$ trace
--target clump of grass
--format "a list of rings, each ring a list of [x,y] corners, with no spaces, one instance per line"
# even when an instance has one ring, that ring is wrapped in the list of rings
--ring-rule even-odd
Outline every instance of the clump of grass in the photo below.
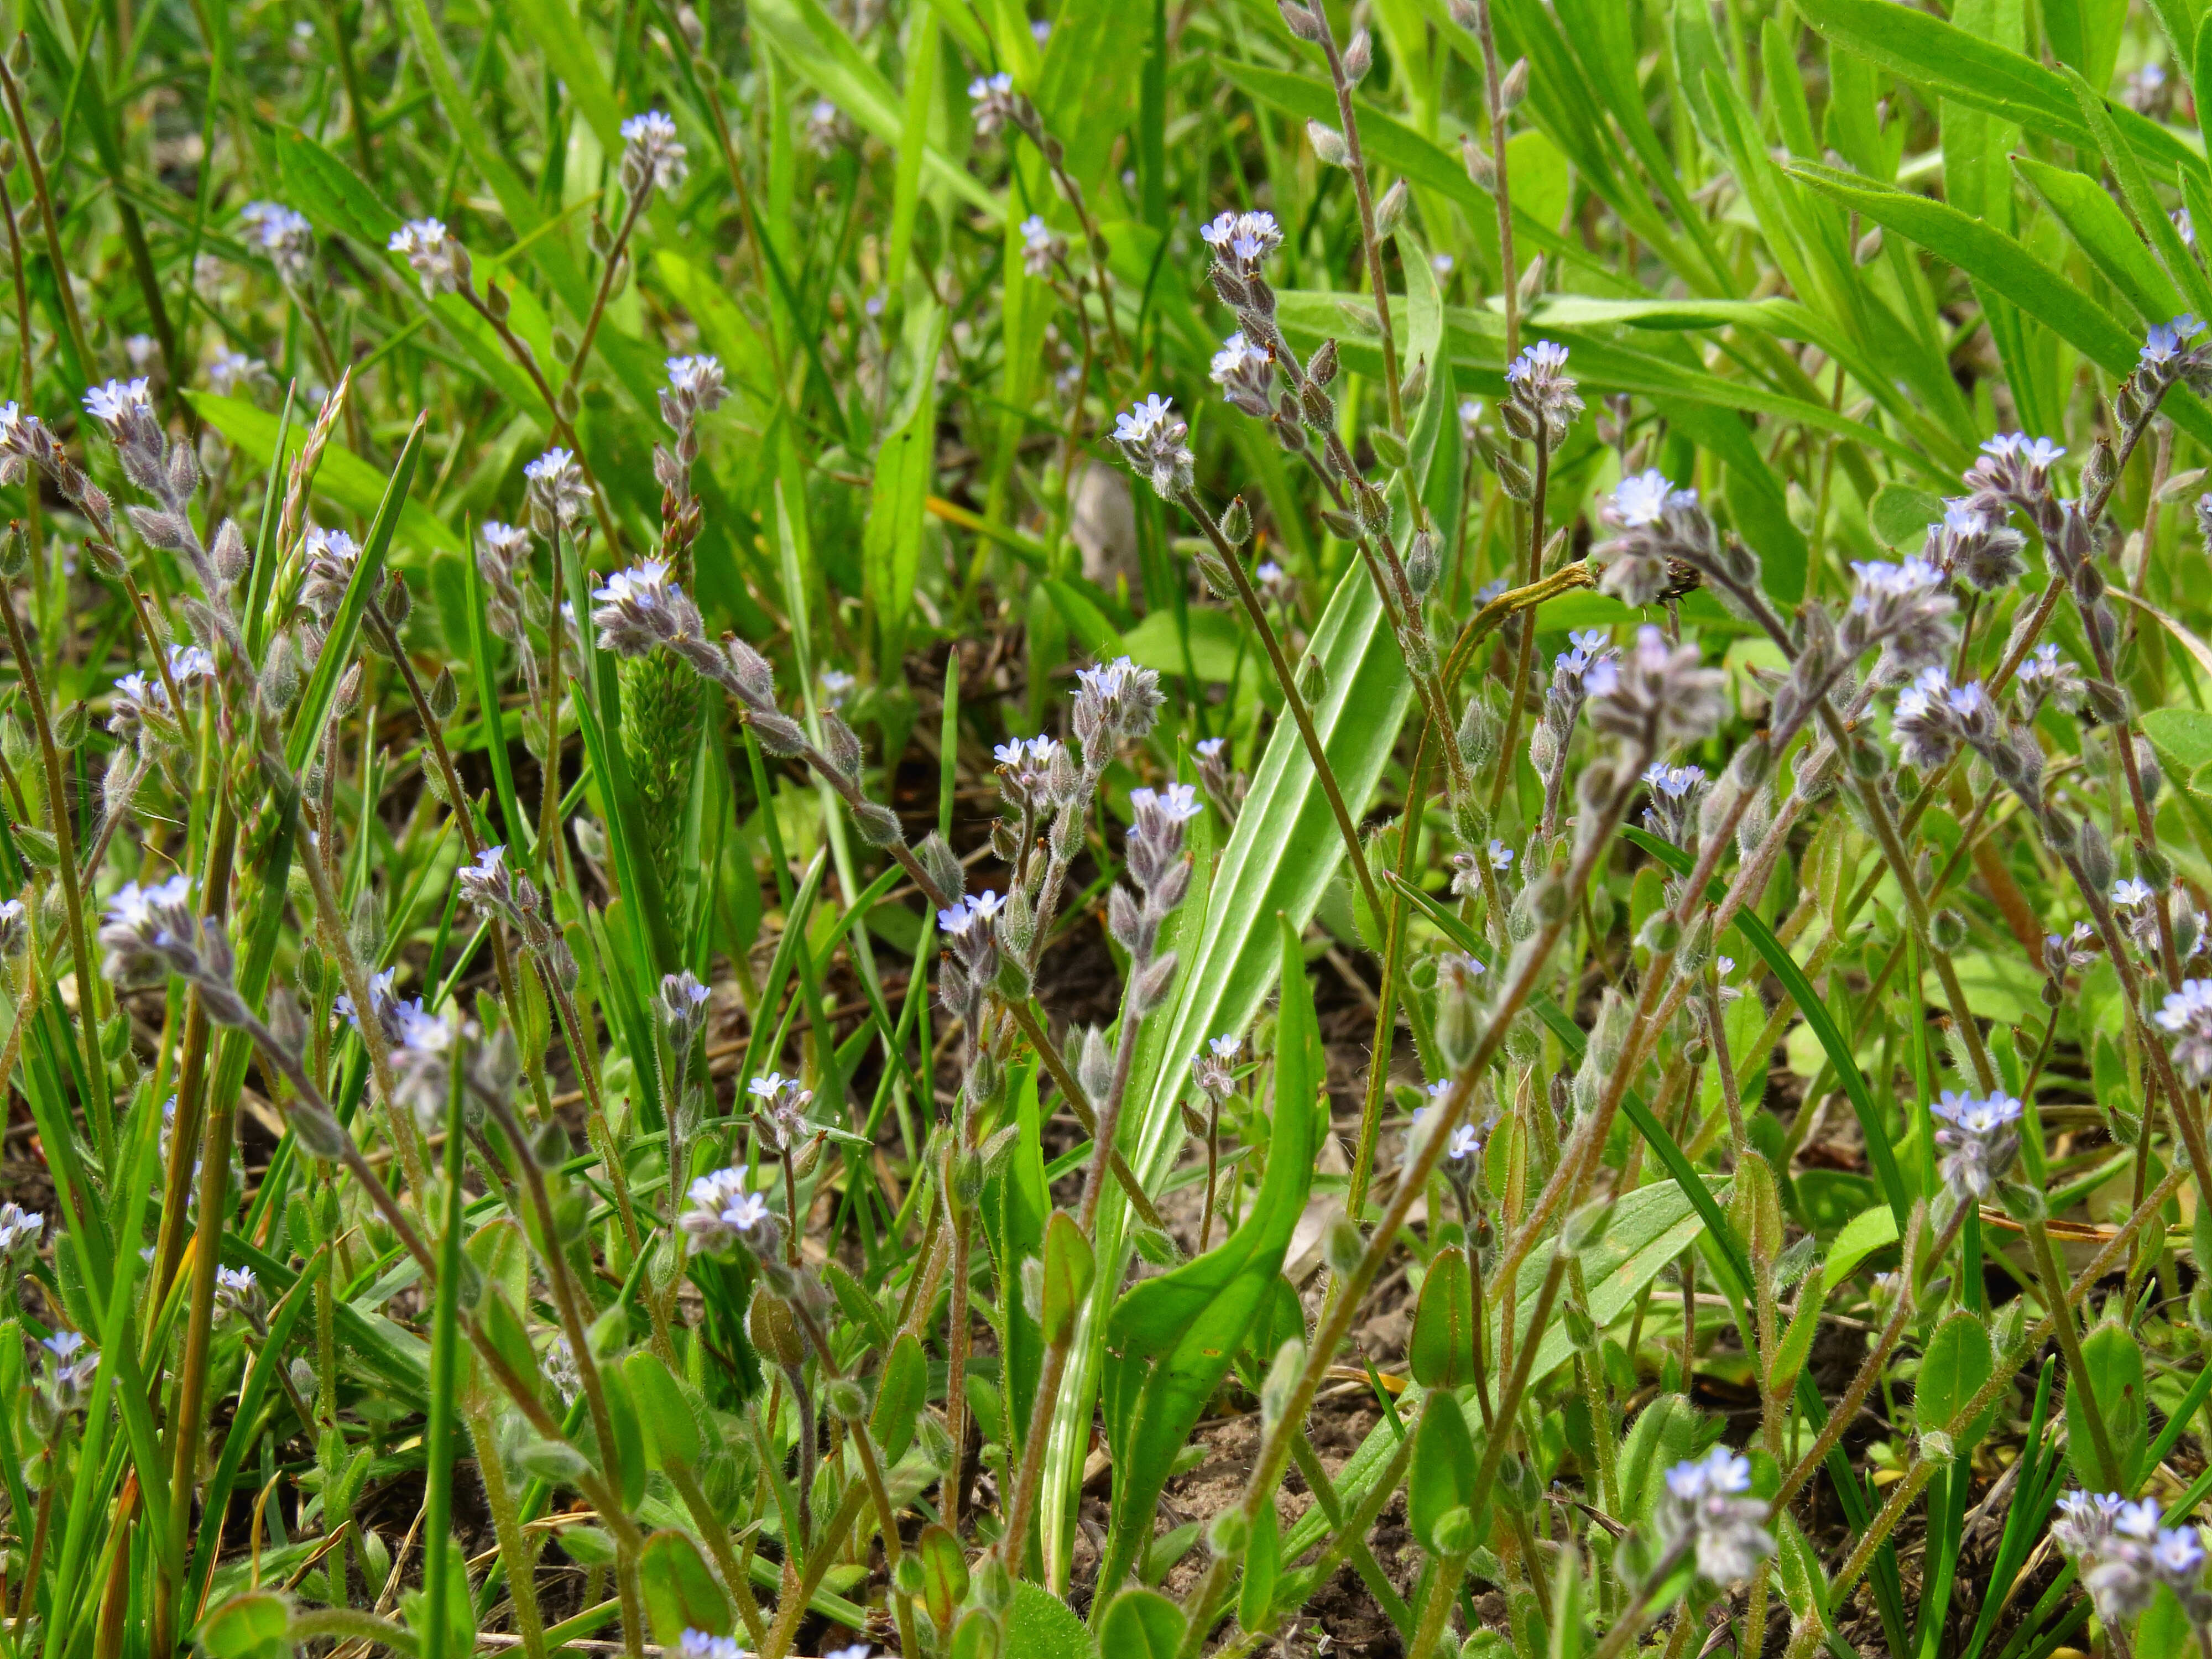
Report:
[[[0,298],[0,1061],[13,1147],[0,1213],[0,1659],[498,1651],[1155,1659],[1261,1650],[1607,1659],[1633,1651],[2022,1659],[2212,1650],[2203,1540],[2212,1006],[2205,557],[2212,281],[2196,250],[2208,175],[2186,98],[2209,48],[2173,5],[2011,15],[1808,0],[1652,14],[1590,4],[1049,4],[397,5],[31,11],[0,65],[11,305]]]

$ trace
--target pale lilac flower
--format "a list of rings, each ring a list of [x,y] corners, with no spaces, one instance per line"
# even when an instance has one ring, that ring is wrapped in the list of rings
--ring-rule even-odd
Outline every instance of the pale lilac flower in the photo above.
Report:
[[[1049,276],[1054,264],[1065,257],[1066,246],[1065,240],[1054,233],[1041,216],[1031,215],[1021,222],[1018,229],[1023,240],[1023,268],[1027,276],[1041,279]]]
[[[680,1053],[689,1048],[706,1025],[711,994],[710,988],[689,970],[662,976],[658,1009],[672,1048]]]
[[[1151,732],[1165,697],[1159,690],[1158,672],[1139,666],[1126,656],[1106,664],[1079,671],[1072,714],[1076,735],[1085,746],[1086,756],[1094,743],[1142,738]]]
[[[1649,624],[1640,627],[1635,644],[1628,652],[1598,660],[1587,671],[1583,683],[1591,701],[1590,720],[1596,729],[1652,750],[1703,741],[1717,729],[1725,711],[1721,693],[1725,677],[1718,671],[1703,667],[1694,645],[1670,646],[1662,629]]]
[[[1540,341],[1525,349],[1504,370],[1510,395],[1500,414],[1516,436],[1529,441],[1541,433],[1547,444],[1556,448],[1584,407],[1574,380],[1565,374],[1568,349],[1553,341]]]
[[[1264,210],[1238,212],[1224,210],[1201,228],[1200,233],[1218,261],[1242,277],[1251,278],[1281,245],[1283,234],[1273,214]]]
[[[1954,600],[1945,589],[1942,572],[1917,556],[1895,564],[1876,562],[1853,562],[1855,589],[1840,636],[1844,649],[1854,657],[1879,647],[1882,653],[1876,676],[1895,682],[1942,659],[1955,637]]]
[[[2139,368],[2164,368],[2176,362],[2187,350],[2189,341],[2204,330],[2205,325],[2192,314],[2184,313],[2168,324],[2151,325],[2139,353]]]
[[[673,428],[683,431],[697,414],[713,411],[728,396],[724,367],[715,356],[702,354],[669,357],[665,363],[670,385],[659,394],[664,421]]]
[[[1674,845],[1686,848],[1694,845],[1699,811],[1709,782],[1704,769],[1693,764],[1674,765],[1655,763],[1641,775],[1641,781],[1653,791],[1644,815],[1645,825],[1656,835]]]
[[[23,1211],[13,1200],[0,1203],[0,1257],[11,1258],[35,1249],[43,1232],[44,1219],[41,1212]]]
[[[1658,1519],[1662,1542],[1668,1552],[1686,1551],[1694,1559],[1699,1577],[1716,1585],[1730,1585],[1749,1577],[1762,1561],[1774,1554],[1777,1547],[1765,1525],[1765,1503],[1749,1495],[1751,1480],[1748,1460],[1720,1445],[1700,1460],[1677,1464],[1665,1473],[1666,1492]]]
[[[1946,1090],[1929,1109],[1943,1125],[1934,1132],[1936,1144],[1948,1150],[1938,1171],[1955,1195],[1978,1200],[1985,1198],[2009,1166],[2020,1144],[2017,1127],[2024,1110],[2021,1102],[1998,1091],[1982,1099],[1967,1093]]]
[[[1187,443],[1188,424],[1173,412],[1171,402],[1153,392],[1127,412],[1117,416],[1114,440],[1131,469],[1148,479],[1161,499],[1170,499],[1190,488],[1194,474],[1194,458]]]
[[[282,279],[294,281],[307,273],[313,256],[313,233],[309,222],[293,209],[271,202],[252,202],[241,209],[240,217],[247,230],[249,241],[270,258]]]
[[[106,428],[111,437],[120,437],[130,425],[140,416],[151,415],[150,382],[146,377],[128,380],[112,380],[88,390],[83,398],[84,409]]]
[[[2172,1036],[2172,1059],[2191,1085],[2199,1085],[2212,1078],[2212,979],[2185,979],[2179,989],[2166,995],[2161,1007],[2154,1017],[2157,1024]]]
[[[679,1217],[678,1224],[692,1240],[695,1249],[716,1255],[735,1245],[769,1218],[767,1203],[750,1188],[749,1166],[740,1164],[694,1180],[686,1190],[690,1206]]]
[[[523,467],[527,483],[526,498],[534,526],[541,534],[550,535],[556,525],[561,531],[572,533],[590,511],[592,489],[575,455],[567,448],[556,446]]]
[[[1017,106],[1012,76],[1003,71],[972,80],[968,88],[975,131],[979,137],[992,137],[1016,116]]]
[[[2077,665],[2062,658],[2057,643],[2045,641],[2036,646],[2021,662],[2015,675],[2027,718],[2032,719],[2036,710],[2046,701],[2067,712],[2079,712],[2086,701],[2087,689]]]
[[[401,255],[416,275],[426,299],[458,291],[470,282],[471,264],[466,252],[439,219],[428,218],[409,222],[390,235],[388,250]]]
[[[105,970],[110,978],[126,981],[162,970],[185,973],[198,962],[198,921],[191,907],[191,878],[181,873],[150,885],[128,882],[112,898],[98,939],[107,957]]]
[[[1222,349],[1212,356],[1208,377],[1223,390],[1225,400],[1243,412],[1259,419],[1268,419],[1274,412],[1272,402],[1274,359],[1269,349],[1252,344],[1241,331],[1228,336]]]
[[[1926,561],[1967,587],[1985,594],[2000,591],[2017,580],[2024,568],[2025,537],[2003,522],[2002,517],[1984,510],[1985,504],[1970,497],[1948,500],[1943,522],[1929,526],[1923,556]]]
[[[619,129],[625,145],[619,169],[624,193],[635,197],[654,189],[669,191],[681,183],[689,171],[685,151],[672,118],[664,112],[653,109],[627,118]]]
[[[217,350],[209,361],[206,372],[210,388],[219,396],[232,397],[271,382],[271,377],[265,362],[240,351],[226,349]]]

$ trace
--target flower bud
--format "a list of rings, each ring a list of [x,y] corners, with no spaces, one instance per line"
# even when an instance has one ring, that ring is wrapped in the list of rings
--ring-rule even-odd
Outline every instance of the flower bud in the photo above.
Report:
[[[1323,1247],[1324,1260],[1331,1273],[1340,1279],[1348,1279],[1356,1273],[1365,1254],[1365,1241],[1360,1228],[1340,1210],[1333,1218],[1324,1234]]]
[[[1252,523],[1250,513],[1240,495],[1232,499],[1222,514],[1219,526],[1224,538],[1231,547],[1241,547],[1252,535]]]
[[[824,1388],[824,1401],[832,1413],[844,1422],[856,1423],[866,1414],[868,1404],[866,1393],[860,1384],[848,1377],[838,1377],[830,1380]]]
[[[804,1352],[795,1321],[785,1303],[763,1290],[756,1291],[750,1305],[748,1322],[750,1337],[757,1349],[779,1365],[793,1368],[803,1362]]]
[[[1409,190],[1406,180],[1401,177],[1393,183],[1376,204],[1375,209],[1376,234],[1381,238],[1394,235],[1403,222],[1409,201]]]
[[[1324,165],[1342,167],[1349,167],[1350,162],[1349,149],[1343,137],[1333,128],[1317,120],[1310,119],[1307,125],[1308,137],[1317,159]]]
[[[1437,537],[1431,532],[1424,530],[1415,532],[1409,546],[1406,561],[1407,580],[1417,599],[1425,599],[1433,589],[1440,574],[1441,562]]]
[[[1249,1540],[1249,1523],[1241,1506],[1232,1506],[1216,1515],[1208,1524],[1206,1533],[1207,1549],[1217,1558],[1232,1559],[1243,1553]]]
[[[1372,44],[1370,32],[1363,27],[1357,31],[1344,51],[1341,60],[1346,81],[1355,86],[1364,80],[1372,65]]]
[[[923,1456],[936,1468],[941,1471],[951,1466],[955,1453],[954,1445],[949,1431],[939,1417],[933,1412],[923,1412],[919,1420],[919,1440]]]
[[[1438,1553],[1447,1557],[1462,1556],[1472,1548],[1477,1538],[1473,1514],[1467,1506],[1458,1505],[1444,1512],[1435,1522],[1431,1536]]]
[[[2075,854],[2089,887],[2101,892],[2112,887],[2115,874],[2114,859],[2109,842],[2094,823],[2086,817],[2080,823],[2075,839]]]
[[[1530,77],[1529,60],[1524,57],[1516,60],[1503,77],[1500,88],[1501,102],[1504,109],[1511,111],[1526,98]]]
[[[1571,1213],[1563,1225],[1560,1236],[1566,1249],[1577,1254],[1589,1249],[1601,1241],[1613,1219],[1613,1207],[1608,1201],[1598,1200],[1584,1206]]]
[[[1285,1413],[1306,1362],[1305,1344],[1296,1337],[1286,1340],[1277,1351],[1263,1383],[1260,1395],[1263,1430],[1271,1430]]]
[[[984,1176],[982,1163],[979,1154],[972,1148],[963,1148],[952,1160],[951,1188],[956,1206],[963,1211],[972,1208],[979,1200]]]
[[[1471,181],[1486,193],[1494,193],[1497,179],[1496,164],[1489,151],[1480,144],[1471,132],[1462,137],[1462,163]]]

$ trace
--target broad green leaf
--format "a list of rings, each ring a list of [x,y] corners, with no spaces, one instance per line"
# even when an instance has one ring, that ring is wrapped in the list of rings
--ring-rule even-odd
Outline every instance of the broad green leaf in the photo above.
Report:
[[[198,415],[256,464],[265,467],[275,455],[280,417],[246,401],[188,389],[184,394]],[[375,514],[386,489],[387,477],[346,449],[334,438],[323,450],[312,494],[342,509],[367,519]],[[466,556],[459,538],[419,502],[410,500],[404,506],[398,523],[403,549],[419,548]],[[412,562],[402,556],[398,562],[412,568]]]
[[[677,1645],[688,1628],[716,1635],[727,1635],[732,1628],[732,1615],[725,1595],[696,1544],[684,1533],[665,1528],[648,1536],[640,1554],[637,1567],[639,1583],[656,1641],[666,1648]]]
[[[1826,1575],[1817,1553],[1791,1516],[1786,1513],[1777,1518],[1778,1554],[1785,1600],[1796,1617],[1818,1619],[1825,1624],[1827,1619],[1828,1588]]]
[[[1438,1522],[1455,1510],[1465,1509],[1479,1524],[1489,1495],[1477,1486],[1481,1460],[1468,1425],[1463,1407],[1453,1393],[1440,1389],[1425,1395],[1419,1422],[1415,1430],[1407,1491],[1408,1525],[1425,1549],[1439,1553],[1436,1535]]]
[[[2130,373],[2142,342],[2067,280],[2007,235],[1942,203],[1800,161],[1789,170],[1793,176],[1916,242],[1996,291],[2111,374]],[[2178,427],[2205,442],[2212,442],[2212,416],[2185,387],[2176,387],[2160,405]]]
[[[917,9],[909,27],[903,125],[896,152],[893,213],[887,249],[886,290],[892,295],[902,295],[919,204],[921,167],[927,149],[933,94],[939,87],[939,21],[935,10]]]
[[[748,22],[757,37],[880,142],[896,148],[903,138],[904,112],[894,89],[817,0],[754,0],[748,9]],[[996,223],[1006,215],[1006,203],[932,146],[926,153],[924,165],[933,185],[950,190]]]
[[[1267,671],[1263,648],[1239,617],[1222,610],[1190,607],[1180,619],[1170,608],[1156,609],[1121,635],[1127,653],[1140,665],[1152,668],[1163,674],[1191,675],[1210,683],[1226,683],[1236,674],[1249,690]]]
[[[1266,1629],[1281,1565],[1279,1525],[1273,1501],[1262,1504],[1261,1515],[1254,1524],[1246,1546],[1237,1603],[1238,1620],[1247,1630]]]
[[[1941,487],[1956,488],[1956,478],[1921,449],[1818,403],[1778,392],[1758,382],[1689,367],[1586,330],[1551,329],[1546,334],[1570,349],[1571,369],[1586,393],[1620,392],[1776,418],[1847,437],[1913,470]],[[1341,295],[1291,289],[1278,295],[1278,320],[1296,347],[1308,352],[1327,337],[1338,337],[1345,366],[1365,375],[1380,372],[1380,348],[1359,330],[1372,316],[1365,302]],[[1505,364],[1502,315],[1454,307],[1447,310],[1447,339],[1462,388],[1481,396],[1496,395]]]
[[[548,69],[557,76],[567,96],[591,129],[602,150],[611,155],[619,155],[623,142],[619,131],[621,112],[614,88],[609,82],[597,43],[587,35],[569,0],[505,0],[513,9],[514,27],[544,58]]]
[[[1412,183],[1449,197],[1468,214],[1470,222],[1496,224],[1495,198],[1472,181],[1462,160],[1370,105],[1359,109],[1360,137],[1369,165],[1403,175]],[[1292,74],[1226,58],[1216,58],[1212,66],[1221,77],[1253,97],[1300,120],[1316,119],[1334,126],[1340,118],[1328,83],[1310,75]],[[1514,235],[1517,249],[1525,242],[1560,261],[1595,271],[1598,269],[1583,248],[1560,235],[1556,228],[1529,216],[1516,200],[1514,211]]]
[[[924,1527],[915,1546],[923,1572],[922,1601],[933,1622],[940,1632],[949,1627],[955,1610],[966,1598],[970,1580],[963,1550],[953,1533],[939,1522]]]
[[[1629,1312],[1641,1291],[1705,1231],[1705,1220],[1679,1184],[1671,1180],[1648,1183],[1613,1203],[1613,1218],[1603,1237],[1581,1252],[1579,1259],[1589,1294],[1589,1314],[1601,1331]],[[1535,1303],[1549,1263],[1548,1251],[1537,1249],[1521,1267],[1516,1300],[1516,1346],[1528,1340]],[[1530,1370],[1531,1386],[1572,1356],[1575,1343],[1564,1321],[1553,1321],[1543,1334]],[[1499,1353],[1498,1310],[1491,1310],[1486,1336],[1486,1352]],[[1722,1184],[1723,1177],[1705,1178],[1713,1185]]]
[[[2172,1587],[2161,1583],[2154,1594],[2152,1603],[2142,1613],[2134,1632],[2131,1650],[2140,1659],[2182,1659],[2202,1651],[2187,1613]]]
[[[1440,1249],[1431,1260],[1422,1286],[1408,1347],[1408,1362],[1415,1381],[1427,1388],[1455,1388],[1475,1381],[1471,1277],[1464,1249],[1456,1244]]]
[[[1073,1218],[1065,1212],[1056,1210],[1048,1217],[1045,1230],[1041,1322],[1047,1344],[1057,1346],[1070,1338],[1080,1307],[1088,1294],[1097,1267],[1091,1245]]]
[[[1822,1274],[1823,1283],[1831,1292],[1847,1279],[1858,1265],[1875,1252],[1896,1243],[1899,1237],[1895,1212],[1886,1206],[1867,1209],[1844,1225],[1830,1245]]]
[[[1185,1137],[1177,1103],[1188,1079],[1188,1060],[1208,1037],[1246,1029],[1277,976],[1279,954],[1276,915],[1295,931],[1310,921],[1344,853],[1334,820],[1293,722],[1274,725],[1228,844],[1209,862],[1206,891],[1194,890],[1177,915],[1187,930],[1176,945],[1184,965],[1170,1001],[1147,1018],[1132,1093],[1129,1161],[1149,1190],[1158,1190],[1179,1156]],[[1411,695],[1403,661],[1366,572],[1355,563],[1342,575],[1312,634],[1308,651],[1323,665],[1327,689],[1311,708],[1316,730],[1347,805],[1355,815],[1364,811],[1397,738]],[[1043,1508],[1048,1577],[1065,1583],[1076,1477],[1087,1454],[1098,1370],[1097,1300],[1079,1329],[1062,1397],[1055,1411]],[[1117,1283],[1127,1261],[1126,1205],[1109,1191],[1097,1240],[1101,1282]],[[1143,1066],[1148,1048],[1160,1058]]]
[[[902,402],[889,421],[877,456],[863,544],[863,592],[867,612],[876,623],[880,658],[887,682],[892,679],[903,647],[904,628],[917,581],[927,500],[933,485],[936,441],[936,380],[945,317],[943,308],[927,301],[908,315],[908,380]]]
[[[2092,1390],[2106,1430],[2123,1492],[2133,1493],[2142,1475],[2148,1445],[2145,1368],[2142,1346],[2133,1333],[2115,1320],[2106,1320],[2087,1335],[2081,1345],[2087,1377],[2066,1377],[2067,1455],[2079,1485],[2094,1491],[2106,1486],[2099,1471],[2081,1389]]]
[[[902,1334],[889,1352],[878,1381],[870,1421],[871,1431],[881,1448],[885,1463],[896,1463],[913,1442],[918,1421],[927,1404],[928,1375],[927,1358],[918,1336],[911,1331]]]
[[[1098,1628],[1099,1659],[1175,1659],[1188,1626],[1181,1609],[1166,1596],[1150,1589],[1133,1588],[1123,1590],[1110,1601]]]
[[[2044,25],[2052,54],[2094,86],[2108,86],[2112,77],[2128,9],[2127,0],[2039,0]]]
[[[1649,1521],[1664,1489],[1663,1475],[1668,1469],[1698,1455],[1704,1428],[1698,1413],[1684,1395],[1670,1394],[1659,1396],[1639,1413],[1622,1443],[1619,1461],[1620,1492],[1626,1522],[1642,1523]]]
[[[985,1238],[1001,1285],[1018,1285],[1021,1261],[1042,1255],[1045,1220],[1052,1207],[1042,1152],[1036,1067],[1024,1064],[1010,1087],[1016,1133],[1006,1158],[988,1170],[982,1197]],[[1027,1431],[1030,1406],[1036,1395],[1045,1349],[1042,1331],[1018,1294],[1001,1304],[1006,1328],[1002,1336],[1002,1389],[1013,1408],[1009,1431],[1018,1448]]]
[[[1068,173],[1087,192],[1095,192],[1103,179],[1114,147],[1135,113],[1142,55],[1128,48],[1131,18],[1128,0],[1061,0],[1046,47],[1036,88],[1036,101],[1048,132],[1062,142]]]
[[[1585,1649],[1583,1579],[1579,1551],[1571,1541],[1559,1550],[1552,1589],[1548,1659],[1581,1659]]]
[[[1060,1599],[1031,1582],[1018,1581],[1005,1615],[1005,1653],[1012,1659],[1095,1659],[1095,1649],[1089,1631]]]
[[[1942,523],[1945,510],[1942,499],[1932,493],[1893,483],[1883,485],[1869,507],[1869,523],[1878,540],[1894,550],[1916,556],[1923,547],[1929,527]]]
[[[1738,911],[1732,926],[1760,957],[1795,1001],[1832,1064],[1865,1133],[1869,1155],[1901,1230],[1911,1206],[1889,1136],[1872,1093],[1832,1012],[1770,927],[1749,908]],[[1635,844],[1681,875],[1689,875],[1693,866],[1688,854],[1639,829],[1629,828],[1622,832]],[[1722,896],[1715,883],[1715,902]]]
[[[599,1449],[599,1462],[611,1477],[618,1478],[624,1502],[633,1511],[643,1499],[648,1470],[643,1428],[636,1403],[621,1371],[611,1366],[601,1368],[600,1380],[616,1445]]]
[[[1961,1308],[1945,1319],[1929,1339],[1915,1382],[1914,1417],[1922,1431],[1950,1431],[1959,1453],[1969,1451],[1984,1424],[1953,1425],[1953,1419],[1988,1380],[1996,1363],[1986,1324],[1981,1317]]]
[[[1114,1306],[1104,1332],[1103,1405],[1115,1474],[1109,1534],[1098,1582],[1119,1585],[1147,1540],[1170,1466],[1229,1369],[1248,1326],[1270,1294],[1312,1181],[1325,1069],[1312,995],[1297,933],[1286,917],[1279,919],[1279,1010],[1277,1024],[1273,1115],[1264,1178],[1243,1224],[1219,1246],[1191,1263],[1133,1286]]]
[[[842,1264],[833,1261],[824,1263],[823,1276],[841,1310],[860,1329],[868,1345],[888,1352],[895,1337],[890,1320],[875,1297]]]
[[[1729,64],[1714,27],[1711,9],[1699,0],[1674,0],[1669,10],[1668,41],[1674,60],[1675,82],[1699,132],[1715,150],[1725,149],[1708,77],[1729,78]]]
[[[2160,264],[2198,309],[2212,308],[2212,284],[2181,238],[2166,210],[2154,192],[2140,156],[2122,140],[2100,96],[2070,68],[2065,76],[2130,212]]]
[[[662,1359],[649,1351],[641,1349],[627,1356],[622,1365],[623,1384],[637,1411],[647,1451],[656,1467],[672,1463],[684,1468],[697,1463],[703,1452],[702,1437],[688,1401]]]
[[[2097,148],[2076,101],[2060,76],[2033,59],[1966,32],[1931,13],[1886,0],[1804,0],[1797,10],[1821,35],[1879,64],[1900,77],[2082,149]],[[2128,142],[2147,160],[2166,169],[2179,164],[2202,172],[2203,159],[2160,125],[2123,108],[2113,118]]]
[[[237,1596],[210,1613],[199,1625],[198,1641],[216,1659],[254,1659],[255,1656],[283,1650],[291,1615],[289,1602],[281,1595],[270,1591],[253,1591]]]
[[[2081,173],[2051,166],[2027,156],[2014,156],[2012,164],[2023,180],[2041,198],[2095,267],[2146,320],[2166,321],[2179,313],[2181,302],[2172,282],[2158,265],[2124,212],[2101,184]]]

